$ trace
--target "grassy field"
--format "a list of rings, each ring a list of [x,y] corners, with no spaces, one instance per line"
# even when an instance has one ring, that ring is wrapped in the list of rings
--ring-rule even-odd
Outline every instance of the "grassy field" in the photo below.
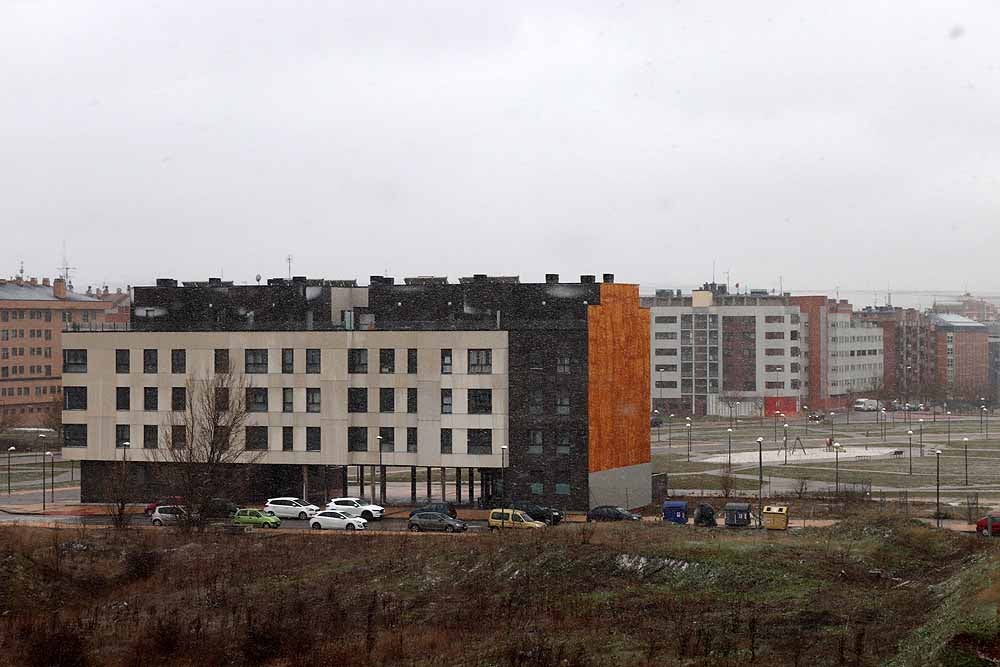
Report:
[[[877,665],[978,664],[975,652],[1000,651],[1000,629],[996,614],[1000,552],[996,544],[896,518],[852,518],[835,527],[776,533],[641,524],[562,527],[524,534],[446,537],[442,536],[313,534],[190,535],[173,531],[0,528],[0,560],[6,569],[0,587],[0,664],[137,666],[142,665],[471,665],[523,667],[633,665]]]

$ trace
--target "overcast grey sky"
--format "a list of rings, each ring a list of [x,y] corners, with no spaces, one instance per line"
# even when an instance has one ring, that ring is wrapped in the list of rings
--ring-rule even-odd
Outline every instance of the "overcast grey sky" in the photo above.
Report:
[[[30,275],[54,275],[64,239],[81,284],[144,284],[161,275],[189,279],[221,274],[238,281],[285,274],[288,253],[296,275],[363,278],[387,270],[391,275],[513,273],[538,281],[546,271],[572,276],[608,271],[645,287],[690,285],[731,269],[733,281],[771,289],[782,274],[785,288],[957,288],[1000,291],[995,258],[1000,225],[1000,3],[951,1],[725,2],[299,2],[0,1],[0,209],[2,274],[13,274],[22,258]]]

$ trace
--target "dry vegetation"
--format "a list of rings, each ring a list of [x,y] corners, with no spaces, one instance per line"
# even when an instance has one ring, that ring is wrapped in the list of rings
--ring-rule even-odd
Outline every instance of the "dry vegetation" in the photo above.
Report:
[[[550,665],[876,665],[894,656],[927,626],[944,627],[934,615],[968,618],[954,592],[962,572],[987,572],[963,584],[975,605],[993,605],[993,616],[968,629],[955,619],[948,633],[921,650],[915,665],[935,650],[956,660],[939,664],[978,664],[975,654],[1000,650],[996,619],[997,549],[986,540],[935,530],[902,519],[883,518],[785,534],[699,529],[667,525],[567,526],[525,535],[451,537],[384,534],[189,534],[167,530],[59,530],[0,527],[0,663],[35,665],[498,665],[546,667]]]

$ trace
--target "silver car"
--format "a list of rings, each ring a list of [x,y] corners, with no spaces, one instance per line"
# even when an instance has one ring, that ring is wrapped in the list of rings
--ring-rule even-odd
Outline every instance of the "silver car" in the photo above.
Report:
[[[408,529],[413,532],[432,531],[442,531],[451,533],[458,532],[464,532],[468,529],[468,525],[464,522],[451,517],[447,514],[436,512],[418,512],[409,518],[408,525]]]
[[[156,508],[151,515],[151,523],[156,526],[171,525],[176,525],[187,518],[187,513],[182,507],[174,505],[161,505]]]

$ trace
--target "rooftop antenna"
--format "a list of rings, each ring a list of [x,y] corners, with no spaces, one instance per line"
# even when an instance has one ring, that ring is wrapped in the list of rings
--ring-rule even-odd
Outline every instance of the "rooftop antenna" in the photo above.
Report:
[[[58,268],[61,276],[66,284],[69,285],[71,281],[71,271],[75,270],[78,267],[70,266],[66,248],[66,242],[62,241],[62,265]],[[22,275],[23,273],[23,262],[22,264]]]
[[[23,279],[24,275],[24,262],[22,258],[20,261],[19,276],[19,278]]]
[[[291,280],[292,276],[292,265],[293,257],[290,253],[286,257],[286,262],[288,266],[288,280]]]
[[[714,286],[714,284],[716,280],[715,276],[716,272],[716,261],[717,260],[713,259],[712,266],[712,282]]]
[[[783,278],[780,274],[779,277],[779,295],[783,295],[784,294],[783,285]]]
[[[726,281],[726,288],[727,294],[729,290],[730,276],[730,271],[727,270],[725,273]]]

